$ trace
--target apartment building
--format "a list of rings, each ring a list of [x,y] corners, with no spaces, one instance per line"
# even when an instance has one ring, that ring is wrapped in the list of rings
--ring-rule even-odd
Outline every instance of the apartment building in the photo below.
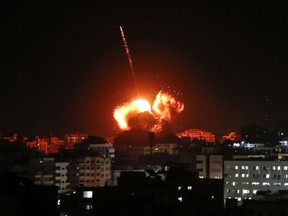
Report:
[[[83,157],[80,159],[78,159],[79,165],[78,163],[79,169],[79,184],[84,186],[87,187],[99,187],[112,184],[111,183],[111,158],[107,158],[100,156],[90,155],[92,156],[87,156]]]
[[[68,188],[69,184],[68,179],[68,167],[69,163],[67,162],[55,162],[55,184],[58,188],[58,192],[59,194],[68,192]]]

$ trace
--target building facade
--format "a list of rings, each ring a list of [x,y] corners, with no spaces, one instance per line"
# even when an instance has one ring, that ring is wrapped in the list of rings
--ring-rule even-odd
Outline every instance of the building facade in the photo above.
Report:
[[[267,192],[275,193],[282,190],[288,190],[288,161],[266,160],[261,160],[254,159],[252,160],[228,160],[224,161],[224,170],[225,194],[225,199],[236,199],[241,202],[245,199],[251,199],[261,192]]]

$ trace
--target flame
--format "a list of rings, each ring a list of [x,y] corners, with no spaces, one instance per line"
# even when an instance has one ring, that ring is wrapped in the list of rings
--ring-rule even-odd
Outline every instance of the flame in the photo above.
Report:
[[[114,117],[117,122],[120,129],[125,130],[130,130],[132,127],[139,126],[154,132],[159,132],[162,128],[162,124],[169,122],[173,119],[174,115],[183,111],[184,109],[184,104],[179,101],[174,97],[171,94],[160,91],[157,95],[152,106],[150,104],[147,100],[143,99],[138,99],[118,107],[114,111]]]

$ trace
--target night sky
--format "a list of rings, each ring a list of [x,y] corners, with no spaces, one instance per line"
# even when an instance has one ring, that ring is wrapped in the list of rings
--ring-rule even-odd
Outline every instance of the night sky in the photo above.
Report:
[[[119,131],[112,114],[115,107],[136,97],[136,92],[120,32],[119,25],[123,27],[132,58],[137,82],[141,96],[152,102],[160,90],[172,92],[186,105],[184,111],[173,119],[172,127],[175,132],[180,132],[190,128],[200,128],[216,133],[224,134],[254,123],[260,126],[264,124],[265,103],[264,98],[268,96],[269,127],[288,119],[288,60],[288,24],[287,1],[251,1],[185,1],[93,1],[89,3],[69,1],[5,1],[1,3],[1,41],[0,130],[4,133],[17,133],[25,135],[44,134],[61,134],[78,131],[105,137],[113,135]]]

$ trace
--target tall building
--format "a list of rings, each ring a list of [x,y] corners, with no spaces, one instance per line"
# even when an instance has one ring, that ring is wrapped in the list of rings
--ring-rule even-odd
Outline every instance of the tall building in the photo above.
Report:
[[[69,184],[68,179],[68,167],[69,163],[67,162],[55,162],[55,184],[58,188],[58,193],[60,194],[68,192],[69,187],[68,189]]]
[[[224,178],[223,177],[223,156],[221,155],[209,155],[205,154],[207,155],[196,155],[196,168],[200,179],[201,178],[220,179]]]
[[[79,166],[79,184],[84,186],[87,187],[99,187],[109,185],[111,184],[111,158],[107,158],[97,155],[93,155],[89,156],[85,156],[81,158],[78,160]]]

